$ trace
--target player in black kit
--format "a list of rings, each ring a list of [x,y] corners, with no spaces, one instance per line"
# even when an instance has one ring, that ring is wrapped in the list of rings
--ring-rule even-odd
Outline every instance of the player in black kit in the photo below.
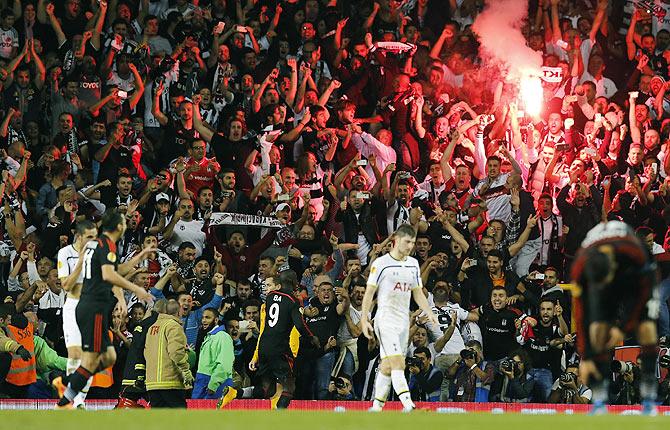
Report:
[[[289,345],[289,337],[294,326],[301,335],[307,337],[316,348],[320,348],[319,339],[311,333],[304,320],[300,308],[299,302],[294,295],[294,290],[298,283],[296,273],[291,270],[287,270],[274,277],[265,280],[268,291],[265,304],[265,317],[262,322],[261,331],[257,345],[258,361],[252,360],[249,365],[251,371],[258,369],[257,378],[261,383],[254,386],[237,390],[231,387],[226,387],[217,405],[218,408],[223,408],[236,398],[271,398],[273,407],[282,408],[287,408],[295,390],[295,377],[293,373],[293,355]]]
[[[116,243],[124,234],[126,227],[125,217],[116,210],[107,210],[102,218],[100,228],[102,234],[99,239],[88,243],[84,256],[82,271],[84,275],[83,288],[76,311],[76,319],[81,332],[83,353],[80,367],[70,376],[67,388],[55,408],[62,409],[71,409],[73,399],[85,386],[88,379],[98,371],[113,365],[116,359],[116,354],[107,334],[109,330],[109,317],[116,302],[112,289],[116,286],[134,293],[139,300],[151,300],[152,296],[142,288],[125,279],[117,271],[118,259]]]
[[[594,413],[606,412],[605,404],[613,347],[618,345],[629,335],[636,334],[641,350],[639,357],[641,372],[640,391],[644,413],[654,414],[657,386],[655,378],[657,336],[655,319],[654,292],[657,287],[657,273],[655,263],[648,251],[628,225],[619,221],[611,221],[596,226],[588,233],[572,266],[572,277],[574,282],[583,287],[584,318],[583,333],[588,333],[588,340],[582,348],[583,359],[580,364],[580,375],[592,388],[594,400]]]

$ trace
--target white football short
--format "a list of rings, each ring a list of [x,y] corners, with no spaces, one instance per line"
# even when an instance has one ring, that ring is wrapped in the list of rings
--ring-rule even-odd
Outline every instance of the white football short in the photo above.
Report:
[[[82,339],[80,331],[76,321],[76,308],[79,300],[68,297],[65,302],[62,309],[63,327],[64,339],[66,347],[82,347]]]
[[[380,348],[380,358],[384,358],[394,356],[400,356],[405,357],[407,353],[409,340],[409,326],[401,327],[389,325],[377,320],[376,319],[374,328]]]

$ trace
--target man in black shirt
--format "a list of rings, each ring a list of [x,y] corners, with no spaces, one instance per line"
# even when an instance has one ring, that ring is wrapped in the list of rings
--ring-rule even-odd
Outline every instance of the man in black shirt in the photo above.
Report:
[[[493,361],[502,359],[508,356],[515,349],[519,347],[516,338],[516,321],[527,317],[518,310],[507,306],[508,296],[506,289],[502,286],[494,286],[491,292],[490,302],[479,307],[476,311],[479,316],[479,324],[481,329],[484,347],[484,358],[488,361]]]
[[[320,275],[315,278],[314,283],[317,287],[315,296],[309,302],[309,306],[305,308],[304,312],[306,323],[315,336],[323,340],[322,348],[314,348],[305,341],[301,342],[299,357],[299,363],[302,385],[303,398],[310,398],[322,400],[328,397],[328,387],[331,377],[331,373],[337,359],[339,351],[336,347],[336,336],[342,321],[342,315],[349,309],[349,297],[346,289],[338,288],[334,290],[331,278],[326,275]]]
[[[309,340],[316,349],[320,347],[319,339],[311,332],[302,316],[298,299],[293,295],[298,283],[297,276],[293,270],[286,270],[276,276],[265,279],[268,292],[265,303],[266,316],[263,322],[257,348],[257,357],[250,362],[249,367],[252,371],[258,369],[257,376],[262,384],[237,390],[231,387],[225,387],[222,395],[217,404],[217,408],[221,409],[237,398],[270,398],[273,408],[287,408],[295,390],[295,378],[293,368],[293,354],[289,345],[289,337],[294,327],[298,330],[302,337]]]
[[[533,397],[534,402],[545,403],[549,397],[553,383],[560,375],[561,367],[560,368],[561,351],[565,343],[573,343],[573,336],[567,332],[568,328],[561,315],[555,315],[555,305],[552,301],[543,299],[539,306],[539,323],[533,328],[532,335],[527,339],[523,338],[523,343],[531,359],[532,367],[529,371],[531,378],[535,381]]]
[[[108,337],[109,326],[109,317],[115,304],[115,295],[123,301],[123,293],[112,291],[114,287],[119,287],[136,295],[139,300],[149,301],[152,297],[147,291],[125,279],[117,270],[118,260],[116,242],[124,235],[126,227],[125,217],[112,208],[104,213],[100,227],[102,234],[97,241],[89,243],[85,252],[82,271],[84,275],[83,287],[76,313],[77,322],[81,332],[83,353],[80,367],[70,376],[69,383],[57,405],[56,409],[71,409],[73,399],[85,386],[88,380],[100,369],[105,369],[116,362],[115,350]]]

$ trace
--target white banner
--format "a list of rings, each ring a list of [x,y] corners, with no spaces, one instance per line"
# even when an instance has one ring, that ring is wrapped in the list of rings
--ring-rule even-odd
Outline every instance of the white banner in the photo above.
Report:
[[[562,82],[563,78],[563,71],[561,67],[554,67],[542,66],[542,74],[541,79],[546,82],[553,83],[558,83]]]
[[[387,41],[389,42],[380,41],[382,42],[377,42],[372,45],[377,49],[380,49],[399,53],[409,51],[415,49],[415,45],[410,43],[399,42]]]
[[[209,222],[210,225],[239,225],[259,227],[277,228],[281,228],[285,226],[280,221],[275,218],[255,215],[231,213],[225,213],[215,212],[211,214]]]

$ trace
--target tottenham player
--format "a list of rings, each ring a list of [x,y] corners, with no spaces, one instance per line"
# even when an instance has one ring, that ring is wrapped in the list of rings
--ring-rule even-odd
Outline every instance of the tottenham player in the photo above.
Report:
[[[628,225],[620,221],[611,221],[595,226],[586,236],[572,266],[572,280],[584,289],[582,296],[584,303],[584,330],[588,330],[588,341],[584,347],[580,369],[580,375],[592,388],[594,400],[594,413],[605,412],[604,402],[607,397],[609,368],[614,347],[621,344],[626,337],[636,333],[641,350],[638,358],[640,362],[640,392],[644,413],[654,414],[657,384],[655,376],[657,335],[655,321],[659,307],[657,296],[657,272],[655,263],[645,247]]]
[[[403,224],[392,234],[393,246],[389,253],[377,259],[372,263],[362,306],[361,328],[365,336],[370,340],[376,334],[380,347],[381,366],[375,382],[375,397],[371,411],[380,411],[383,407],[392,386],[399,397],[405,411],[411,411],[415,406],[411,399],[407,381],[404,374],[405,368],[405,360],[409,339],[409,317],[410,297],[415,301],[428,318],[429,322],[435,325],[439,323],[424,294],[420,274],[420,268],[416,259],[409,256],[414,247],[416,239],[416,231],[410,224]],[[374,322],[374,330],[368,316],[372,307],[374,296],[378,290],[377,311]]]
[[[116,302],[112,288],[116,286],[135,294],[139,300],[151,300],[152,296],[142,288],[125,279],[117,270],[118,259],[116,242],[124,235],[126,228],[125,217],[116,210],[112,209],[106,211],[101,220],[100,227],[102,231],[100,238],[86,246],[83,258],[83,286],[76,312],[76,319],[81,333],[82,345],[82,355],[81,364],[70,377],[67,387],[57,405],[57,409],[71,409],[75,398],[85,387],[89,378],[99,370],[113,365],[116,359],[115,350],[107,335],[109,328],[109,317]]]
[[[82,351],[81,335],[76,320],[75,311],[78,304],[83,282],[83,275],[81,271],[83,261],[82,257],[87,244],[97,238],[97,227],[91,221],[85,220],[76,224],[74,240],[72,244],[60,249],[58,253],[57,264],[58,276],[61,281],[62,288],[67,292],[67,297],[62,310],[64,340],[67,350],[68,357],[66,371],[66,376],[71,374],[80,366]],[[84,402],[91,380],[90,378],[86,385],[80,394],[76,396],[73,402],[73,407],[80,407]],[[62,378],[58,377],[53,383],[57,387],[63,387]]]

